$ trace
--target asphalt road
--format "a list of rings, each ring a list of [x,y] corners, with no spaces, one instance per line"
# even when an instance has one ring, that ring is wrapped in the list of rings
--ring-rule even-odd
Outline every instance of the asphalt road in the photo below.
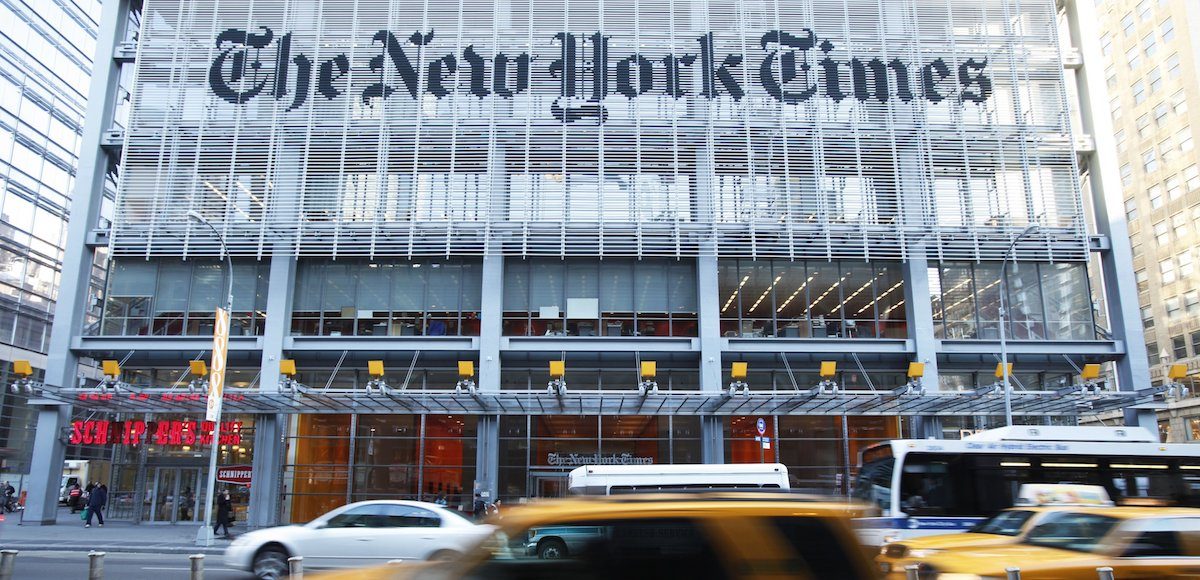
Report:
[[[115,553],[109,552],[104,559],[104,577],[113,580],[140,579],[186,580],[190,578],[190,563],[187,554],[161,554]],[[16,558],[13,580],[45,580],[49,578],[67,580],[86,580],[88,576],[88,556],[85,552],[22,551]],[[252,580],[254,576],[224,567],[221,556],[207,556],[204,576],[205,580]]]

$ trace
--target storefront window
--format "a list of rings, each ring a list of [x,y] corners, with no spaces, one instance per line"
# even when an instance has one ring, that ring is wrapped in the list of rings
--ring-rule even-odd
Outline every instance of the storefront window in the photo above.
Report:
[[[1006,337],[1018,340],[1090,340],[1095,338],[1091,296],[1085,265],[1076,263],[1046,263],[1018,262],[1009,264],[1006,302],[1008,313]],[[929,270],[935,332],[938,338],[957,339],[999,339],[1000,280],[1001,265],[996,263],[975,264],[945,262]]]
[[[97,333],[104,335],[212,335],[216,311],[217,306],[224,307],[228,281],[225,262],[206,260],[183,261],[164,259],[147,261],[133,258],[118,258],[113,260],[109,275],[103,314]],[[230,334],[234,336],[261,335],[264,327],[269,264],[241,260],[234,262],[234,309],[230,324]]]
[[[696,272],[693,262],[658,259],[633,260],[616,258],[597,263],[593,261],[537,259],[506,261],[505,269],[503,334],[514,336],[697,336]]]
[[[781,337],[786,338],[903,338],[907,336],[906,312],[903,306],[903,279],[900,264],[891,263],[766,260],[723,260],[719,263],[718,279],[722,335],[733,338]]]
[[[359,260],[319,261],[307,260],[298,264],[292,326],[293,335],[352,336],[478,336],[480,331],[479,313],[482,290],[481,263],[477,260],[431,260],[378,263]]]

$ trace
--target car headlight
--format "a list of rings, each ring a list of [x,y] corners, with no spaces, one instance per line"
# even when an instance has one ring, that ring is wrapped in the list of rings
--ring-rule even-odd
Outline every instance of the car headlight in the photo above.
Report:
[[[908,552],[908,556],[914,558],[925,558],[942,552],[942,550],[936,549],[913,549]]]

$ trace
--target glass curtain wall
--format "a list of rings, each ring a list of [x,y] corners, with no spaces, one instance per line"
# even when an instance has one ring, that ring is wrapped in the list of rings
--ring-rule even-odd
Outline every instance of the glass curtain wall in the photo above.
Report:
[[[292,324],[292,335],[351,336],[478,336],[480,331],[479,313],[482,291],[481,262],[477,260],[430,260],[378,263],[361,260],[341,260],[337,261],[305,260],[298,265]]]
[[[225,306],[227,286],[227,267],[224,261],[202,260],[187,261],[171,260],[146,260],[125,258],[112,260],[100,330],[101,335],[212,335],[216,308]],[[234,261],[234,309],[230,324],[230,335],[261,335],[264,329],[269,265],[257,262]]]
[[[607,390],[636,389],[640,381],[638,368],[632,365],[628,368],[622,369],[607,368],[601,369],[581,367],[568,359],[566,367],[566,381],[570,390]],[[549,379],[547,366],[535,369],[502,368],[501,373],[501,389],[526,390],[545,390]],[[699,389],[699,374],[697,370],[677,369],[665,369],[659,366],[655,380],[658,384],[660,391],[695,391]]]
[[[1006,303],[1009,307],[1009,318],[1006,328],[1006,338],[1018,340],[1094,340],[1096,336],[1093,314],[1092,296],[1085,264],[1017,262],[1009,265]],[[929,276],[936,337],[946,339],[999,339],[1000,277],[1002,264],[988,263],[943,262],[930,267]]]
[[[503,334],[511,336],[697,336],[697,282],[694,262],[659,259],[634,260],[617,258],[602,261],[538,259],[506,261],[505,268]]]
[[[334,508],[350,502],[372,499],[406,499],[430,501],[444,495],[450,507],[464,509],[470,506],[475,475],[476,451],[476,417],[431,415],[298,415],[295,420],[293,434],[287,438],[288,463],[284,466],[285,520],[296,522],[308,521]]]
[[[725,337],[838,338],[906,338],[907,330],[902,271],[900,263],[875,263],[869,262],[761,260],[721,260],[718,266],[721,331]]]

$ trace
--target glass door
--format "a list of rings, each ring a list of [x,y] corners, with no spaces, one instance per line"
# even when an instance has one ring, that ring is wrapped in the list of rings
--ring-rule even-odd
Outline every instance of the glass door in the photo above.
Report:
[[[177,468],[160,468],[150,470],[147,480],[147,501],[144,505],[147,511],[144,515],[144,521],[155,522],[173,522],[173,515],[177,493]]]
[[[561,498],[567,496],[568,485],[567,474],[563,473],[530,473],[531,480],[529,488],[534,498]]]
[[[197,491],[202,484],[200,478],[200,470],[191,468],[180,468],[177,475],[179,491],[174,521],[179,522],[196,522],[200,513],[199,506],[200,500]]]

